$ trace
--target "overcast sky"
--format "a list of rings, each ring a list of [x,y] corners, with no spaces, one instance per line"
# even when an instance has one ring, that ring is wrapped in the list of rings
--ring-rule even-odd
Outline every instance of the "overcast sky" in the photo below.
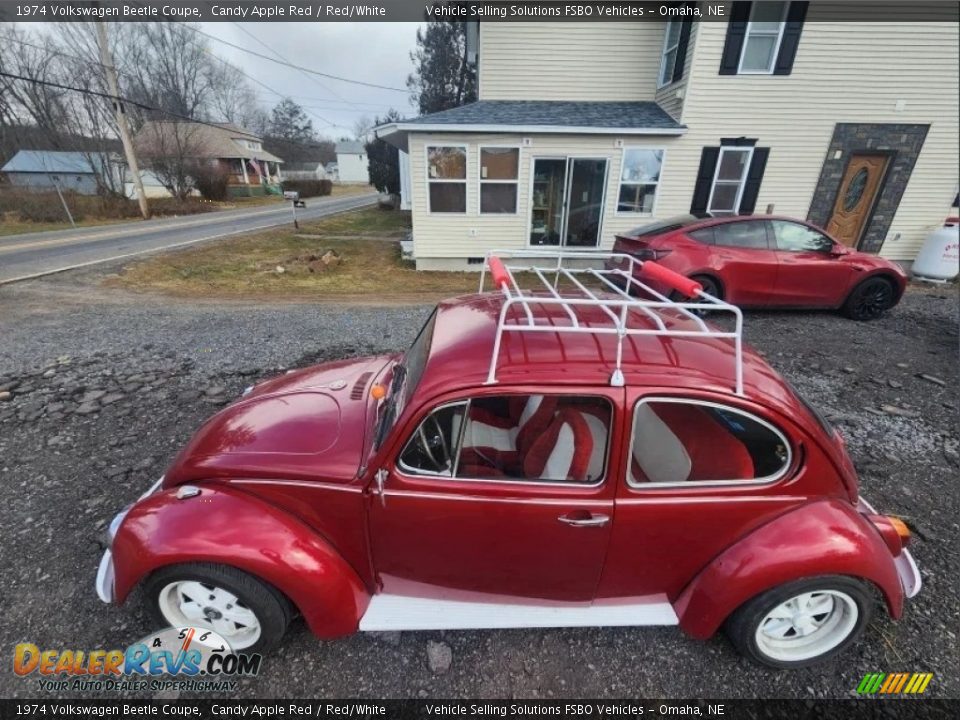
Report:
[[[417,23],[241,23],[201,23],[202,29],[211,35],[269,56],[270,52],[256,40],[267,45],[292,63],[334,75],[397,88],[405,88],[405,79],[412,69],[409,53],[414,49]],[[291,97],[306,109],[318,133],[335,138],[345,134],[352,135],[354,123],[358,117],[383,115],[391,106],[407,117],[415,114],[407,93],[376,89],[304,74],[296,70],[276,64],[211,40],[210,49],[240,68],[251,77],[285,96]],[[272,108],[281,97],[252,82],[266,108]]]

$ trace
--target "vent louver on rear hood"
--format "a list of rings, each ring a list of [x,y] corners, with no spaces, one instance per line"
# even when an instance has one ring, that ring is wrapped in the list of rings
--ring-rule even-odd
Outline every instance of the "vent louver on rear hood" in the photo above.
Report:
[[[353,386],[350,393],[350,398],[353,400],[359,400],[363,398],[365,388],[374,373],[371,372],[365,372],[358,377]]]

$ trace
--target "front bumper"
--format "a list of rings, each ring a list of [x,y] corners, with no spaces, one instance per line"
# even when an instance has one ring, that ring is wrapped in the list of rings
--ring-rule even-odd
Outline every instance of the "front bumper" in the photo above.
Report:
[[[917,566],[911,554],[907,549],[903,549],[900,554],[893,559],[906,598],[912,598],[918,594],[922,586],[922,580]],[[858,501],[858,512],[870,514],[878,514],[874,507],[861,497]]]
[[[127,506],[112,519],[106,531],[106,542],[107,546],[100,560],[95,581],[95,588],[99,599],[105,603],[112,603],[115,598],[115,573],[111,548],[113,540],[120,526],[133,505],[133,504]],[[164,479],[163,476],[138,498],[143,499],[151,495],[159,489]]]

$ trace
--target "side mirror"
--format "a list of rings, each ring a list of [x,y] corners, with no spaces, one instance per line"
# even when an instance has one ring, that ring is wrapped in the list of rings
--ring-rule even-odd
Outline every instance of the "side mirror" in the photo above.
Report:
[[[829,255],[833,257],[840,257],[845,256],[851,253],[851,250],[845,246],[839,243],[834,243],[829,252]]]

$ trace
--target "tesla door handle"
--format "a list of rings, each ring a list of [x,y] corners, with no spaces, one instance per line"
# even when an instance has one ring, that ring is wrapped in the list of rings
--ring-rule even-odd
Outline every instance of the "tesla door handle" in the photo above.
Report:
[[[597,514],[592,514],[585,516],[573,516],[565,515],[558,517],[558,521],[576,527],[599,527],[604,526],[609,523],[610,519],[609,515]]]

